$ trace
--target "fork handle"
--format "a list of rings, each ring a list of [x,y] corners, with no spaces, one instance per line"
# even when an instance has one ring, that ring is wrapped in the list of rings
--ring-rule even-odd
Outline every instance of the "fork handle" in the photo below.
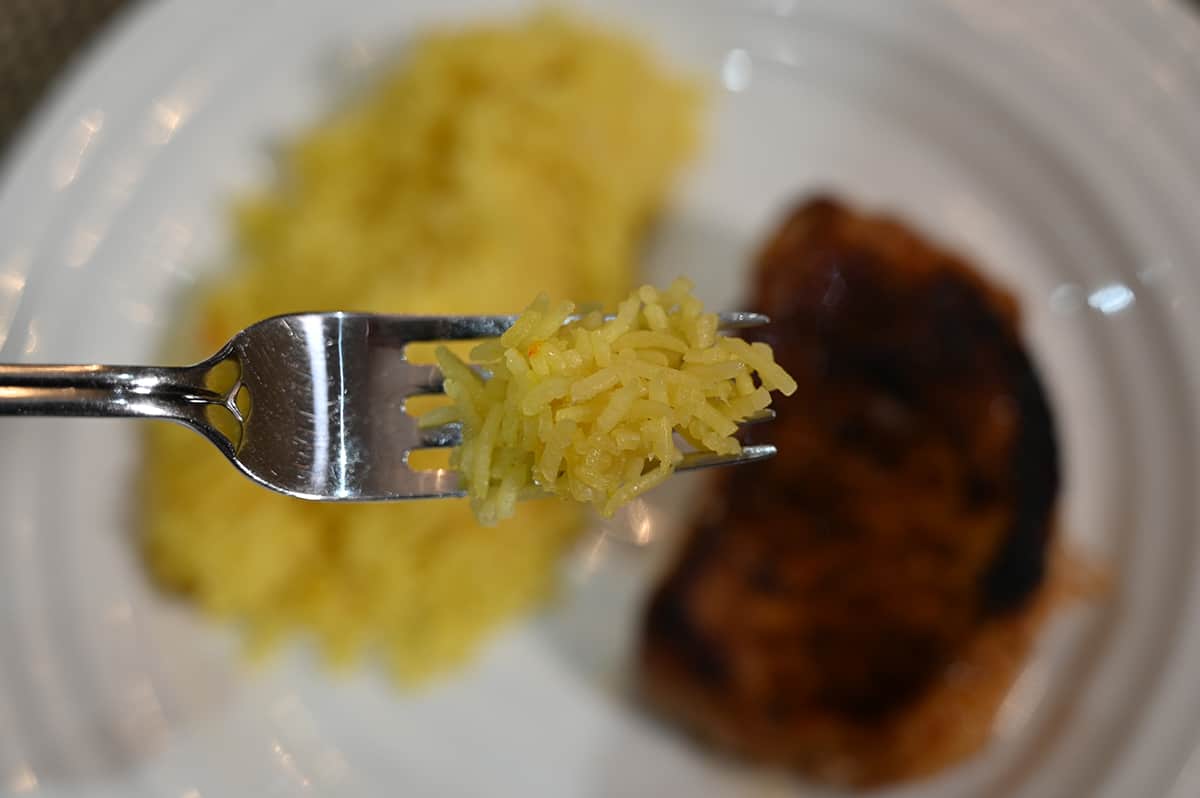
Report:
[[[204,424],[205,406],[226,404],[228,398],[203,386],[208,369],[204,366],[166,367],[85,365],[0,365],[0,416],[136,417],[169,419],[193,425]]]

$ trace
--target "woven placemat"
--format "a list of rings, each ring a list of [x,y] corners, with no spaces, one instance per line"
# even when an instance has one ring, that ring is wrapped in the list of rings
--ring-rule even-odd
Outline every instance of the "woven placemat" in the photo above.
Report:
[[[0,0],[0,158],[4,152],[14,132],[70,60],[120,8],[132,4],[133,0]]]

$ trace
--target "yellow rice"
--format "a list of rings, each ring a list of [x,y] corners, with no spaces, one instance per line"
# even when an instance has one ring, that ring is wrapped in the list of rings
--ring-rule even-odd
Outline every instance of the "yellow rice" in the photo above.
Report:
[[[433,410],[421,419],[424,426],[460,421],[464,439],[450,460],[463,477],[479,521],[490,526],[515,514],[519,493],[532,489],[597,505],[605,515],[665,481],[684,456],[673,440],[677,432],[696,449],[738,455],[742,448],[733,435],[740,421],[769,407],[771,389],[793,394],[797,383],[775,362],[770,346],[717,334],[717,315],[705,313],[689,282],[681,277],[664,293],[645,285],[621,303],[610,321],[595,312],[564,324],[576,309],[572,302],[551,303],[543,293],[497,341],[478,345],[470,355],[490,373],[486,380],[445,347],[436,352],[453,405]]]
[[[435,31],[413,43],[404,62],[365,97],[296,141],[281,160],[279,185],[239,207],[235,219],[236,258],[232,268],[191,300],[199,323],[187,353],[196,357],[214,350],[236,330],[271,313],[327,309],[405,313],[510,313],[539,290],[610,303],[629,289],[639,239],[693,145],[698,95],[690,84],[666,75],[637,42],[547,13],[514,22]],[[577,530],[578,513],[558,502],[524,503],[512,519],[486,532],[478,527],[466,500],[361,506],[318,505],[280,497],[250,483],[193,433],[165,425],[149,437],[143,541],[149,571],[161,585],[184,593],[212,614],[242,621],[254,642],[264,645],[295,629],[311,633],[333,660],[348,660],[364,649],[377,650],[402,681],[422,677],[462,661],[497,624],[543,598],[551,585],[555,561]]]

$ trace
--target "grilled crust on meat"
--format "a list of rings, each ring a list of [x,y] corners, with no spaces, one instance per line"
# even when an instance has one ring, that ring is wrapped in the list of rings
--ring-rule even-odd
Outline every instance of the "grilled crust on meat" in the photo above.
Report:
[[[961,259],[926,242],[894,220],[862,216],[821,197],[802,205],[788,217],[758,258],[755,309],[773,320],[762,337],[801,386],[794,396],[776,403],[778,420],[753,434],[780,447],[774,460],[723,472],[681,555],[650,601],[641,648],[641,680],[651,701],[701,735],[756,758],[796,766],[824,779],[863,784],[895,780],[936,768],[977,748],[1028,638],[1028,610],[1043,578],[1060,476],[1054,427],[1046,396],[1017,332],[1017,302]],[[977,700],[962,690],[975,679]]]

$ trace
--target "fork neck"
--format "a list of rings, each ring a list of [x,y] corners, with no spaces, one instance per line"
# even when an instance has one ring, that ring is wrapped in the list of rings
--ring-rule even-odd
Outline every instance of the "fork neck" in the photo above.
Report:
[[[203,366],[160,367],[86,365],[0,365],[0,416],[137,417],[170,419],[192,425],[204,423],[205,406],[225,404],[226,397],[204,386],[207,368]]]

